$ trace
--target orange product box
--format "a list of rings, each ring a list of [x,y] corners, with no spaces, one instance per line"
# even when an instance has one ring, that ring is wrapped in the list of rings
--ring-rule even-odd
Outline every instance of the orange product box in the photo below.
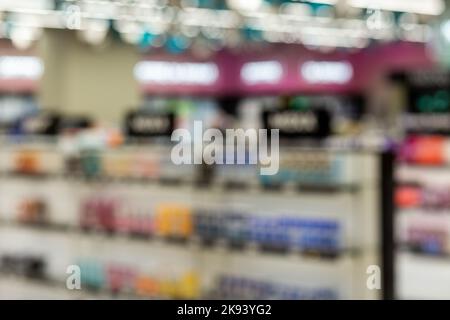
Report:
[[[155,231],[157,235],[162,236],[169,236],[171,232],[171,215],[172,213],[171,206],[166,204],[161,204],[156,207],[155,221]]]
[[[411,208],[415,207],[420,206],[420,205],[422,201],[420,188],[416,187],[405,186],[401,186],[396,189],[394,199],[395,199],[395,203],[398,207],[403,208]]]
[[[174,210],[174,214],[172,220],[172,234],[179,237],[188,237],[192,235],[193,231],[193,227],[192,216],[191,212],[189,208],[185,206],[177,206]]]
[[[135,290],[137,295],[149,297],[155,297],[159,296],[159,281],[148,276],[138,276],[136,279],[135,286]]]
[[[429,165],[441,165],[445,163],[445,137],[439,136],[425,136],[418,138],[416,142],[415,142],[413,158],[414,162],[418,164]]]
[[[16,154],[14,163],[15,165],[15,170],[19,172],[28,174],[39,173],[40,169],[41,169],[39,153],[35,151],[29,150],[21,150]]]

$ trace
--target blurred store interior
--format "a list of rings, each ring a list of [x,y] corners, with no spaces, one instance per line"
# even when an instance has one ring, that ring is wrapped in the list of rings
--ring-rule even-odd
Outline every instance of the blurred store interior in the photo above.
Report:
[[[77,0],[0,0],[0,299],[450,299],[450,1],[441,0]],[[174,163],[172,132],[177,129],[195,130],[195,121],[201,121],[204,129],[279,129],[279,171],[273,175],[261,175],[260,165],[251,161],[254,152],[248,149],[241,164]],[[224,149],[222,157],[235,157],[234,148]],[[203,145],[202,136],[193,135],[191,143]]]

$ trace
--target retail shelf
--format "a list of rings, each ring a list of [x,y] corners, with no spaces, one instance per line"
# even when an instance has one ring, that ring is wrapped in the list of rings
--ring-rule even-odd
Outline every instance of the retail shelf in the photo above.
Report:
[[[116,294],[104,289],[96,289],[86,288],[82,286],[80,290],[70,290],[66,288],[65,280],[59,280],[47,278],[40,279],[38,278],[33,278],[7,273],[0,273],[0,300],[58,300],[82,300],[105,299],[118,299],[122,300],[131,299],[144,299],[144,298],[136,295],[128,294]]]
[[[439,185],[448,185],[450,180],[450,172],[449,167],[445,167],[423,166],[404,164],[399,164],[396,170],[395,177],[397,181],[401,183],[405,183]]]
[[[317,252],[301,252],[292,250],[275,248],[263,247],[250,243],[246,243],[240,246],[233,245],[224,241],[219,241],[212,243],[206,243],[195,237],[188,239],[179,239],[151,236],[146,236],[116,233],[110,233],[102,231],[88,230],[84,230],[78,227],[66,225],[56,224],[34,225],[2,220],[0,223],[0,228],[12,230],[22,230],[38,234],[41,233],[50,233],[58,235],[69,235],[75,237],[80,237],[94,241],[108,241],[125,242],[130,245],[136,244],[153,245],[157,247],[169,247],[184,250],[200,251],[204,253],[226,253],[236,255],[264,256],[269,258],[281,260],[286,258],[290,261],[297,261],[306,263],[311,262],[317,263],[332,264],[341,259],[359,254],[360,249],[354,248],[348,248],[336,254],[328,254]]]
[[[416,250],[406,243],[402,243],[397,246],[399,252],[413,257],[422,258],[426,259],[430,261],[434,260],[437,261],[450,261],[450,254],[448,253],[437,253],[421,251]]]
[[[444,258],[440,257],[411,253],[411,252],[400,251],[397,255],[397,295],[402,298],[407,299],[447,299],[450,295],[450,286],[449,257]]]
[[[210,248],[200,246],[193,242],[182,245],[161,240],[156,240],[135,239],[124,236],[110,236],[94,233],[86,235],[77,232],[63,231],[56,229],[50,232],[40,228],[11,224],[0,224],[0,253],[5,254],[13,254],[18,251],[34,256],[39,256],[48,262],[47,273],[59,279],[64,277],[67,266],[76,263],[85,259],[130,265],[142,270],[148,270],[149,266],[162,263],[165,270],[192,269],[197,271],[208,283],[222,274],[260,279],[270,277],[277,281],[305,286],[325,286],[337,288],[340,297],[351,297],[352,284],[360,279],[355,278],[361,264],[368,263],[362,256],[357,255],[358,259],[352,256],[356,253],[347,252],[334,259],[327,259],[296,254],[268,254],[259,252],[250,248],[238,251],[219,246]]]
[[[268,186],[258,183],[247,182],[243,183],[232,183],[228,181],[213,182],[209,184],[199,184],[191,180],[179,179],[162,179],[110,177],[103,176],[99,177],[87,177],[82,175],[60,174],[44,174],[28,175],[13,173],[3,173],[0,174],[0,179],[6,179],[11,178],[32,181],[59,180],[80,182],[87,184],[119,184],[146,185],[157,186],[163,189],[173,190],[174,189],[181,189],[187,191],[200,193],[207,192],[216,192],[239,193],[243,192],[255,194],[256,193],[282,195],[296,195],[300,193],[323,194],[350,193],[354,193],[358,191],[360,187],[358,183],[348,183],[338,184],[334,183],[312,184],[301,183],[295,184],[290,183],[288,184]]]
[[[313,192],[301,192],[293,189],[280,192],[260,189],[242,190],[237,189],[224,191],[220,186],[197,188],[191,184],[169,185],[154,183],[125,183],[118,181],[105,184],[101,182],[87,181],[79,179],[67,180],[62,177],[54,177],[49,180],[31,180],[27,177],[13,176],[5,176],[0,182],[0,188],[8,201],[3,201],[1,211],[5,214],[9,215],[17,209],[17,201],[28,196],[35,196],[44,199],[49,205],[49,215],[55,223],[68,223],[72,224],[78,221],[78,205],[90,194],[96,194],[110,198],[117,198],[125,203],[133,203],[137,206],[143,206],[152,212],[152,206],[163,203],[177,203],[185,205],[194,210],[203,209],[220,212],[224,210],[244,213],[269,215],[276,214],[293,217],[335,219],[341,222],[345,229],[355,207],[360,200],[360,193],[340,192],[326,192],[317,190]]]
[[[65,300],[82,297],[86,297],[84,293],[82,296],[70,294],[73,293],[65,288],[64,287],[65,283],[58,284],[49,280],[44,280],[30,279],[14,275],[4,274],[0,276],[0,299],[9,299],[13,300],[20,299],[34,300],[41,299],[61,299]]]
[[[88,177],[83,175],[61,174],[62,170],[47,175],[27,175],[3,171],[0,175],[0,187],[5,196],[0,209],[4,221],[0,220],[0,254],[11,255],[19,252],[46,261],[48,273],[59,279],[64,277],[67,266],[87,261],[107,266],[123,266],[147,273],[175,273],[192,270],[199,275],[209,289],[212,280],[224,275],[254,279],[270,279],[283,284],[310,287],[323,287],[336,289],[338,297],[371,299],[380,297],[381,293],[368,290],[366,284],[366,271],[368,265],[380,265],[380,233],[377,229],[379,222],[377,207],[381,182],[376,173],[379,168],[379,155],[363,155],[345,163],[345,174],[337,174],[333,183],[327,183],[322,179],[313,184],[292,181],[278,185],[265,186],[263,182],[279,182],[275,181],[261,181],[247,172],[237,181],[232,181],[234,176],[224,173],[209,183],[198,184],[191,174],[188,179],[177,179],[173,171],[167,179],[98,176]],[[99,230],[85,231],[78,226],[83,203],[89,202],[92,198],[107,201],[118,200],[118,205],[125,216],[152,216],[159,205],[179,204],[185,207],[195,216],[197,210],[213,215],[233,213],[252,216],[316,219],[330,219],[340,225],[339,242],[345,247],[338,255],[263,247],[257,243],[233,244],[223,240],[210,243],[191,235],[188,239],[173,239],[162,237],[148,237],[123,233],[110,233]],[[52,225],[25,225],[13,221],[20,212],[21,205],[33,200],[45,203],[45,217]]]
[[[396,213],[402,215],[410,215],[408,216],[415,215],[425,215],[425,216],[429,215],[438,216],[440,215],[445,216],[450,214],[450,208],[437,208],[419,207],[416,207],[412,208],[398,208],[396,209]]]

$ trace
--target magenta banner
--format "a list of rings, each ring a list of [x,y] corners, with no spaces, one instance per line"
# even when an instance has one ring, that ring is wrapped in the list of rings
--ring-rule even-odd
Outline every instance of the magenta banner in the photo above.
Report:
[[[318,93],[350,93],[365,91],[371,83],[394,69],[409,69],[430,67],[433,63],[424,45],[411,43],[395,43],[362,50],[353,53],[346,51],[336,51],[329,53],[308,50],[299,46],[280,46],[268,48],[261,52],[241,53],[221,52],[207,60],[200,60],[188,55],[179,56],[167,55],[153,55],[145,57],[134,69],[135,76],[143,93],[162,95],[224,95],[228,94],[239,95]]]

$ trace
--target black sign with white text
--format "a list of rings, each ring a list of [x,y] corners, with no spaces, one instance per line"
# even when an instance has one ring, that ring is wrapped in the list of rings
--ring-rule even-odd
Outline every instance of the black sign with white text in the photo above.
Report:
[[[30,117],[24,119],[21,123],[21,129],[22,133],[30,135],[42,135],[53,136],[59,134],[62,118],[59,114],[53,113],[40,113],[40,114]]]
[[[450,135],[450,73],[444,70],[422,70],[420,71],[411,72],[401,75],[397,75],[395,79],[404,83],[406,88],[407,104],[403,120],[407,132],[412,133],[424,133]]]
[[[143,138],[147,137],[151,137],[170,136],[174,129],[175,119],[175,115],[172,113],[153,113],[141,111],[134,111],[127,114],[125,121],[125,131],[127,136],[132,137],[139,137]]]
[[[279,129],[279,134],[281,138],[310,138],[321,139],[331,135],[331,115],[326,109],[316,109],[304,111],[303,110],[283,109],[284,110],[269,111],[263,112],[263,121],[265,129]]]

